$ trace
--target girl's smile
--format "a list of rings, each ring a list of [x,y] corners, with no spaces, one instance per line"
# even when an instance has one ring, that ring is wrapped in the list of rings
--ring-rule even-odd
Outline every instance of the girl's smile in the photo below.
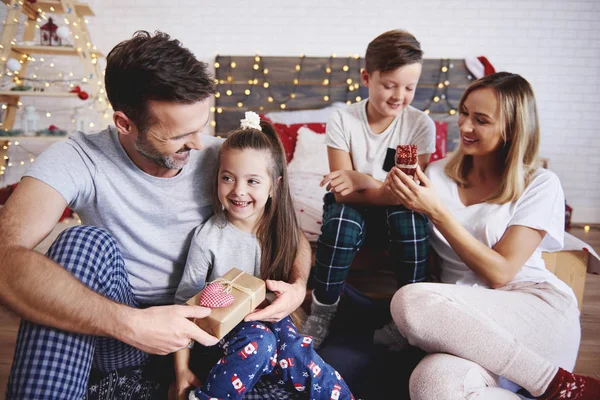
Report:
[[[241,230],[254,233],[263,214],[267,202],[272,191],[272,180],[269,173],[271,158],[267,151],[248,149],[228,149],[221,155],[218,186],[218,198],[225,210],[228,221]]]

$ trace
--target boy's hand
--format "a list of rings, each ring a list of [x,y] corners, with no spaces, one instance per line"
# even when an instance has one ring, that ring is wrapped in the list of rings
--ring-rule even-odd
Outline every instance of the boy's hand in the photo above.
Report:
[[[371,188],[376,188],[379,186],[375,184],[374,180],[367,175],[353,170],[337,170],[325,175],[319,186],[323,186],[327,184],[326,189],[333,192],[338,195],[345,196],[358,191]]]
[[[194,374],[191,370],[186,368],[187,369],[183,369],[177,370],[176,382],[176,386],[177,400],[187,400],[189,395],[189,391],[201,385],[200,381]]]

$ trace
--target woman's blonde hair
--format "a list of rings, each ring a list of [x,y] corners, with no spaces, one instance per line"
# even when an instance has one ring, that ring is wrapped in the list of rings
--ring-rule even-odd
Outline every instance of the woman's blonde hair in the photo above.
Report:
[[[463,94],[459,104],[459,111],[463,110],[463,105],[469,94],[477,90],[488,88],[492,89],[496,95],[500,108],[501,134],[504,144],[499,151],[500,159],[503,164],[503,177],[501,187],[485,201],[489,203],[502,204],[515,201],[519,198],[529,183],[532,174],[537,167],[537,159],[539,147],[539,123],[536,103],[532,87],[524,78],[519,75],[505,72],[499,72],[479,79],[472,83]],[[464,154],[460,145],[457,150],[449,160],[445,168],[446,174],[460,185],[467,185],[467,176],[473,164],[472,156]]]

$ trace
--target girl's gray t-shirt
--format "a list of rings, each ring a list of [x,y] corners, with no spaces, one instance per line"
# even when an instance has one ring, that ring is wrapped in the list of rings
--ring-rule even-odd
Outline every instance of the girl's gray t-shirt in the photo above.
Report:
[[[79,215],[83,224],[103,228],[115,238],[120,248],[133,292],[139,302],[143,304],[172,304],[186,261],[188,251],[195,228],[206,221],[212,214],[211,195],[213,177],[217,153],[223,140],[210,136],[203,136],[204,149],[196,151],[192,149],[188,164],[173,178],[159,178],[146,174],[131,161],[119,142],[117,130],[112,126],[103,131],[95,134],[76,133],[67,139],[51,146],[38,157],[25,175],[42,181],[54,188],[65,198],[69,207]]]

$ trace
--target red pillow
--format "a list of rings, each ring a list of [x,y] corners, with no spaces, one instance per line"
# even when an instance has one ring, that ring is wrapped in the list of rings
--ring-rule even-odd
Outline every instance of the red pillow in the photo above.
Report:
[[[299,129],[304,126],[319,134],[324,134],[326,130],[326,123],[303,123],[286,125],[281,123],[273,123],[270,119],[263,115],[260,115],[260,118],[267,121],[273,125],[278,133],[283,145],[288,163],[292,160],[295,149]],[[447,141],[448,123],[446,122],[435,121],[436,135],[436,149],[430,158],[430,162],[444,158],[447,153]]]
[[[430,157],[430,163],[436,160],[441,159],[445,157],[447,152],[447,140],[448,122],[443,122],[435,121],[436,135],[436,149],[434,153]]]
[[[326,128],[326,123],[303,123],[286,125],[281,123],[273,123],[270,119],[263,115],[260,115],[260,118],[272,124],[278,133],[283,145],[285,151],[286,159],[288,163],[292,160],[296,145],[298,130],[302,127],[306,127],[319,134],[325,134]]]

